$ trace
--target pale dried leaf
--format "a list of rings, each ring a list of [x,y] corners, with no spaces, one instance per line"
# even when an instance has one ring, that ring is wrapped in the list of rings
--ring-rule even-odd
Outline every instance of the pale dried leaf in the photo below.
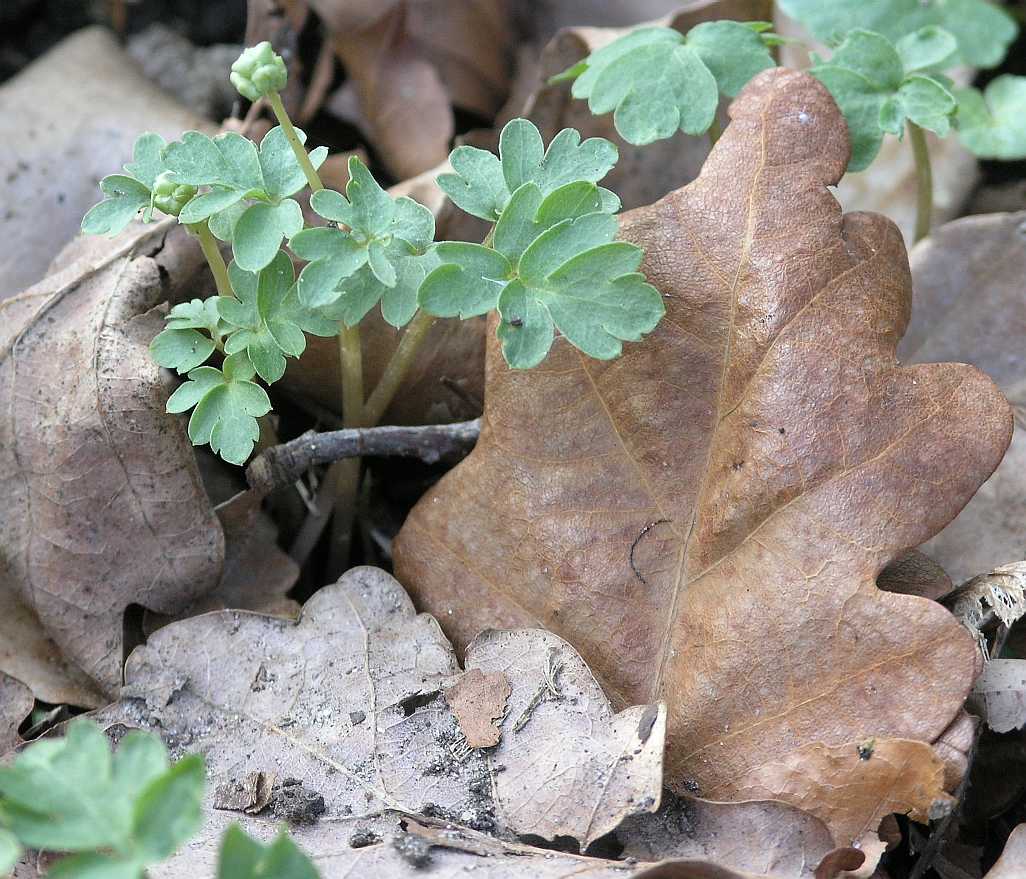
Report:
[[[0,672],[0,756],[22,742],[18,732],[19,727],[32,710],[34,702],[31,690],[19,680]]]
[[[1026,300],[1022,295],[1022,280],[1026,273],[1026,213],[977,216],[957,220],[937,229],[910,252],[914,286],[914,306],[909,331],[899,347],[901,360],[918,363],[954,360],[973,364],[991,376],[1012,403],[1017,425],[1011,446],[998,469],[953,522],[921,548],[940,563],[958,583],[1007,560],[1024,557],[1022,524],[1026,519],[1026,379],[1026,360],[1022,355],[1022,341],[1026,334]]]
[[[970,710],[979,715],[994,732],[1005,733],[1026,726],[1026,659],[999,659],[995,658],[986,663],[982,673],[975,683],[968,703]]]
[[[183,421],[164,412],[170,384],[150,358],[147,345],[162,325],[162,315],[152,308],[165,297],[158,260],[137,254],[157,248],[167,235],[166,223],[147,230],[127,233],[99,260],[82,259],[23,294],[35,306],[0,328],[0,487],[6,499],[0,511],[0,585],[13,588],[63,654],[109,694],[116,693],[121,681],[123,611],[131,603],[164,613],[176,613],[219,582],[224,537],[203,488]],[[168,237],[161,255],[173,249]]]
[[[121,702],[98,713],[99,721],[158,730],[176,753],[186,750],[205,755],[212,788],[241,783],[254,771],[302,783],[275,797],[260,818],[279,816],[300,791],[308,804],[320,800],[306,818],[331,824],[391,810],[428,813],[465,826],[546,837],[576,834],[583,845],[614,828],[625,816],[657,808],[666,713],[656,706],[632,708],[615,715],[587,668],[565,642],[545,632],[494,633],[469,651],[467,667],[518,676],[497,746],[486,750],[469,747],[442,693],[461,675],[454,652],[433,618],[417,614],[397,581],[376,568],[356,568],[312,597],[298,622],[234,611],[217,612],[167,625],[129,657]],[[528,725],[516,729],[516,714],[543,680],[550,650],[562,669],[557,681],[560,695],[539,703]],[[561,790],[568,800],[551,804],[540,798]],[[304,844],[306,830],[297,828],[297,842]]]
[[[1026,824],[1019,824],[1011,833],[1006,841],[1004,850],[1001,856],[986,875],[985,879],[1019,879],[1026,874]]]
[[[396,543],[396,571],[425,609],[437,613],[456,643],[465,643],[484,627],[545,626],[574,643],[617,705],[663,698],[669,703],[668,784],[735,800],[762,764],[871,737],[935,741],[954,719],[972,684],[976,658],[972,641],[944,608],[922,598],[879,591],[874,580],[886,565],[943,527],[994,469],[1010,438],[1010,410],[992,382],[972,368],[953,364],[900,368],[893,351],[908,321],[911,288],[903,244],[895,226],[877,215],[843,215],[826,188],[843,174],[849,154],[846,125],[825,89],[805,74],[774,69],[757,76],[731,108],[732,120],[696,182],[622,218],[622,236],[646,248],[645,275],[666,296],[667,316],[654,333],[613,362],[591,361],[558,340],[545,364],[529,372],[510,371],[490,339],[486,410],[476,450],[426,495],[410,515]],[[800,805],[805,793],[794,787],[775,796]]]

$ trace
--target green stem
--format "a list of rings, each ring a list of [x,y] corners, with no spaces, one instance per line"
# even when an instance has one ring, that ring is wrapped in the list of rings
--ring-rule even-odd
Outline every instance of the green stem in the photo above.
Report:
[[[282,102],[280,95],[274,91],[267,93],[266,97],[291,147],[312,191],[317,191],[324,188],[316,170],[313,166],[303,144],[300,140]]]
[[[233,296],[233,292],[224,260],[221,254],[219,244],[210,231],[207,222],[203,222],[187,225],[188,230],[197,237],[202,251],[214,277],[218,295],[228,297]]]
[[[398,346],[389,361],[378,383],[365,404],[363,414],[364,425],[370,427],[377,424],[390,404],[412,365],[418,350],[435,321],[435,317],[421,310],[414,317],[407,326]]]
[[[708,131],[708,135],[711,147],[715,145],[722,134],[722,127],[718,117],[714,117]]]
[[[338,338],[341,368],[343,423],[346,428],[362,427],[364,403],[364,392],[362,350],[359,326],[348,327],[342,322]]]
[[[933,185],[931,160],[924,130],[909,120],[908,125],[909,138],[915,162],[917,186],[917,204],[914,241],[918,242],[929,234],[931,225],[933,205]]]

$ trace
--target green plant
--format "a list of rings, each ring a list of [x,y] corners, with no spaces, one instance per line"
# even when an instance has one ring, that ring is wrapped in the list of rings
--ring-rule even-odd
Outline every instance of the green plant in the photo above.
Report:
[[[38,741],[25,748],[9,766],[0,767],[0,875],[8,875],[26,848],[68,855],[49,868],[47,875],[56,879],[144,879],[147,868],[170,857],[199,830],[202,820],[201,805],[205,782],[204,761],[194,754],[171,764],[165,747],[157,736],[140,731],[127,732],[112,755],[110,741],[94,722],[81,717],[69,723],[65,737]],[[283,879],[315,879],[318,872],[283,831],[269,847],[250,839],[240,827],[232,826],[223,837],[217,879],[255,879],[259,876],[274,876]]]
[[[452,151],[453,173],[439,181],[458,206],[495,224],[484,243],[435,243],[434,215],[410,198],[389,196],[357,157],[349,160],[350,179],[345,194],[324,189],[316,172],[327,151],[305,152],[305,135],[293,127],[277,94],[287,78],[282,60],[265,43],[246,50],[232,68],[231,80],[247,99],[267,99],[279,121],[258,146],[235,132],[211,137],[192,131],[169,145],[152,133],[141,136],[126,174],[105,178],[100,185],[107,198],[85,215],[83,231],[115,235],[142,210],[144,222],[157,210],[173,215],[200,239],[219,295],[174,306],[151,349],[156,362],[189,378],[168,400],[168,412],[192,412],[188,431],[194,444],[208,444],[226,460],[240,465],[248,458],[259,435],[258,418],[271,410],[270,400],[256,378],[269,385],[281,378],[288,358],[303,354],[307,333],[340,339],[344,423],[351,428],[376,424],[400,386],[428,329],[437,317],[470,317],[497,310],[504,355],[513,368],[529,368],[544,359],[558,331],[587,355],[604,359],[620,355],[623,341],[636,341],[656,326],[664,311],[661,297],[637,271],[643,254],[636,246],[614,241],[619,199],[597,185],[617,161],[616,147],[601,138],[582,141],[575,130],[561,131],[546,149],[536,128],[526,119],[513,120],[500,137],[500,157],[465,146]],[[376,306],[389,324],[406,331],[378,386],[365,395],[359,323]],[[306,228],[296,194],[309,186],[311,208],[327,225]],[[296,279],[291,257],[280,248],[286,239],[293,255],[308,262]],[[226,267],[215,239],[231,244],[234,260]],[[339,496],[354,497],[351,475]],[[220,367],[205,364],[218,352],[225,358]]]
[[[992,68],[1002,61],[1019,30],[1013,18],[988,0],[842,0],[780,0],[781,8],[834,50],[827,59],[814,55],[810,72],[830,90],[849,124],[853,149],[848,171],[865,171],[876,157],[885,135],[908,136],[917,169],[918,184],[916,241],[928,234],[932,207],[932,170],[924,129],[943,137],[957,129],[964,146],[981,158],[1026,159],[1026,77],[1004,75],[992,82],[983,93],[974,88],[958,88],[946,73],[961,64]],[[685,35],[666,27],[642,28],[629,32],[552,79],[573,81],[572,96],[587,100],[592,113],[614,112],[615,129],[629,142],[641,144],[672,136],[679,130],[695,135],[709,132],[714,142],[718,132],[715,116],[719,92],[731,97],[754,75],[774,63],[768,49],[783,41],[765,23],[712,22],[696,26]]]

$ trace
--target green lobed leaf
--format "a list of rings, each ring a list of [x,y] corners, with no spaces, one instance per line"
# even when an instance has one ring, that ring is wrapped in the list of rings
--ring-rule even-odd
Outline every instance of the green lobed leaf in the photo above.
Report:
[[[356,156],[351,156],[349,162],[350,177],[346,190],[346,196],[330,190],[317,191],[311,198],[311,205],[315,212],[326,219],[347,225],[356,234],[368,239],[386,234],[395,214],[395,203],[385,190],[374,179],[366,165]]]
[[[270,385],[280,379],[286,368],[286,356],[299,357],[306,348],[305,332],[323,336],[334,336],[338,326],[301,303],[295,286],[292,262],[284,252],[279,252],[273,261],[258,273],[246,272],[234,262],[229,266],[229,275],[236,298],[219,297],[216,302],[219,314],[231,333],[225,343],[225,352],[231,356],[246,351],[257,374]]]
[[[180,222],[188,224],[197,223],[209,218],[216,214],[227,211],[242,201],[244,194],[241,190],[214,187],[208,192],[195,196],[183,207],[179,215]],[[245,205],[240,205],[240,215],[245,209]]]
[[[725,20],[702,23],[690,29],[686,34],[685,41],[696,53],[715,78],[720,92],[729,97],[735,97],[746,84],[758,73],[775,65],[774,60],[760,31],[745,23]],[[758,24],[770,27],[769,23],[763,22]]]
[[[544,197],[572,182],[596,183],[608,174],[617,161],[618,152],[614,144],[602,138],[590,138],[582,142],[578,131],[565,128],[556,135],[545,150],[539,130],[528,119],[513,119],[505,126],[500,135],[499,156],[469,147],[458,147],[449,158],[456,173],[440,175],[437,182],[459,208],[492,222],[499,218],[509,202],[513,192],[525,183],[535,183]],[[603,209],[616,211],[619,207],[618,199],[606,190],[601,190]]]
[[[199,366],[209,358],[216,348],[213,340],[194,329],[165,329],[154,338],[149,347],[151,356],[158,365],[170,369],[174,369],[183,374]]]
[[[823,0],[780,0],[780,8],[788,15],[798,20],[818,39],[828,44],[837,44],[855,29],[872,30],[895,42],[925,27],[935,26],[950,32],[957,41],[958,52],[949,63],[962,62],[975,67],[994,67],[1002,61],[1018,31],[1015,20],[1006,12],[987,0],[832,0],[828,3]]]
[[[113,757],[106,734],[88,718],[77,718],[70,723],[64,738],[37,741],[21,752],[11,765],[0,767],[0,821],[7,829],[0,829],[0,862],[25,846],[47,852],[79,852],[50,866],[46,875],[73,879],[142,879],[146,867],[167,857],[198,828],[205,775],[201,757],[190,757],[172,766],[163,743],[155,735],[134,730],[125,735]],[[0,873],[8,868],[0,863]]]
[[[635,29],[594,53],[555,79],[575,79],[571,91],[574,98],[587,99],[592,114],[613,113],[616,130],[630,143],[641,145],[673,136],[678,130],[697,135],[707,131],[715,118],[720,92],[733,98],[755,74],[774,65],[766,36],[758,29],[735,21],[718,21],[699,24],[684,35],[671,28],[655,26]]]
[[[264,192],[265,186],[257,148],[250,140],[234,132],[228,132],[212,138],[197,131],[187,131],[180,141],[171,142],[163,149],[163,160],[166,168],[173,172],[178,182],[199,186],[205,185],[222,187],[247,192],[253,190]]]
[[[132,177],[142,183],[151,190],[157,177],[166,170],[161,154],[166,145],[166,141],[158,134],[151,132],[146,132],[137,138],[133,147],[133,161],[124,166],[126,172]]]
[[[246,202],[240,200],[230,206],[211,215],[208,220],[208,228],[215,237],[224,242],[231,242],[234,237],[234,231],[239,219],[249,206]]]
[[[295,844],[284,829],[269,845],[264,845],[248,836],[238,824],[232,824],[224,834],[218,860],[217,879],[314,879],[318,879],[319,874],[312,862]]]
[[[420,287],[418,297],[420,306],[429,313],[439,317],[458,317],[462,319],[486,313],[495,308],[504,286],[514,277],[512,265],[502,254],[486,246],[459,242],[444,242],[437,245],[435,251],[442,264],[429,273]]]
[[[235,261],[246,271],[257,272],[269,264],[279,252],[284,238],[294,236],[303,229],[302,209],[294,199],[286,199],[275,205],[261,202],[250,205],[240,216],[234,226],[232,242]]]
[[[142,183],[126,175],[109,175],[101,180],[100,187],[106,198],[88,211],[82,219],[81,231],[86,234],[100,234],[112,236],[122,231],[135,217],[139,211],[149,206],[151,197],[150,190]]]
[[[828,88],[845,116],[852,142],[852,154],[848,171],[860,171],[869,166],[879,151],[885,133],[901,134],[908,119],[943,136],[948,133],[956,105],[955,98],[940,78],[922,73],[906,71],[896,47],[884,35],[864,30],[856,30],[850,33],[828,61],[820,61],[808,71]]]
[[[380,303],[382,315],[386,322],[397,328],[402,327],[411,320],[418,308],[418,292],[427,275],[441,263],[434,249],[423,254],[409,253],[389,256],[396,271],[395,283],[391,286],[384,285],[369,266],[365,266],[340,282],[337,300],[321,312],[324,316],[343,321],[347,326],[356,326],[375,305]]]
[[[179,413],[195,407],[189,422],[189,437],[195,445],[209,444],[212,450],[230,463],[241,465],[248,459],[259,436],[258,418],[271,410],[270,400],[263,388],[252,382],[255,370],[246,352],[239,352],[226,357],[222,369],[204,366],[190,372],[189,379],[172,394],[167,403],[168,413]]]
[[[1005,74],[991,81],[982,93],[975,88],[957,89],[958,110],[957,121],[961,142],[979,158],[1014,160],[1026,159],[1026,77]]]
[[[265,135],[260,144],[258,156],[267,195],[274,200],[279,200],[293,195],[307,185],[307,180],[283,129],[277,125]],[[319,147],[309,153],[309,158],[314,168],[319,168],[327,157],[328,151],[326,147]],[[297,127],[296,134],[300,142],[306,144],[306,134]]]
[[[925,71],[950,66],[953,58],[958,50],[957,40],[949,31],[934,25],[929,25],[902,37],[894,44],[906,72]]]

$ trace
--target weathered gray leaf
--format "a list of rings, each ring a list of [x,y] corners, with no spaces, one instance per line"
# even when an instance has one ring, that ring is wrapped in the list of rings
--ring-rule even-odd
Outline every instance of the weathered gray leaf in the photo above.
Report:
[[[982,718],[992,730],[998,733],[1005,733],[1026,726],[1026,659],[993,659],[986,664],[982,673],[977,679],[969,699],[968,707]]]
[[[32,710],[34,700],[31,692],[27,686],[18,680],[0,672],[0,755],[22,742],[17,729]]]
[[[299,622],[235,611],[216,612],[165,626],[129,658],[121,701],[96,715],[101,722],[156,729],[176,752],[200,752],[206,757],[212,790],[242,785],[253,772],[273,776],[284,785],[266,808],[272,817],[299,801],[307,821],[334,822],[378,815],[385,811],[418,812],[481,830],[542,837],[573,836],[583,845],[614,828],[625,816],[655,809],[659,800],[665,712],[660,706],[637,707],[615,714],[592,676],[572,648],[556,636],[540,631],[486,634],[468,650],[468,668],[506,676],[512,689],[498,745],[486,750],[471,748],[443,694],[462,676],[453,649],[432,617],[418,614],[398,583],[379,569],[358,567],[308,601]],[[306,826],[296,828],[297,842],[305,844]]]
[[[817,866],[835,847],[831,834],[823,822],[807,813],[780,802],[721,803],[675,795],[666,790],[658,813],[627,818],[615,834],[624,847],[622,855],[644,861],[672,858],[708,859],[727,868],[761,875],[813,877]]]
[[[165,241],[160,260],[201,260],[184,238],[174,244],[164,223],[120,241],[102,256],[85,257],[17,297],[10,314],[18,319],[0,322],[0,489],[6,501],[0,508],[0,584],[15,591],[63,654],[108,693],[115,693],[121,681],[123,611],[132,603],[167,614],[179,611],[218,583],[223,555],[223,535],[203,488],[183,422],[164,413],[168,389],[146,347],[162,324],[161,315],[151,309],[166,296],[158,260],[140,255]]]
[[[1026,359],[1023,355],[1023,340],[1026,336],[1026,298],[1022,294],[1022,280],[1026,273],[1026,213],[971,216],[946,224],[914,248],[909,255],[915,291],[910,328],[899,347],[899,357],[908,362],[922,363],[952,360],[970,363],[990,374],[1012,404],[1017,428],[1002,463],[958,517],[922,548],[958,582],[1010,560],[1022,558],[1024,548],[1022,522],[1026,521],[1026,380]]]

